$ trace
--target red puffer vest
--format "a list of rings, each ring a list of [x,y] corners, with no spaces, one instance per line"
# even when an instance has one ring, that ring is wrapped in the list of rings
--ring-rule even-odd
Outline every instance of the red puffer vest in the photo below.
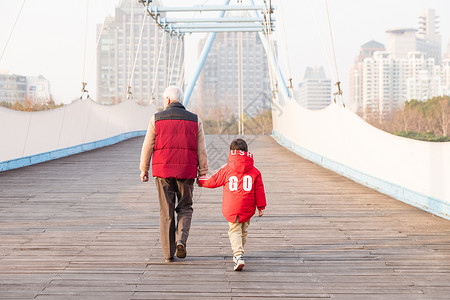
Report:
[[[197,151],[198,116],[186,110],[182,104],[177,102],[171,102],[164,111],[159,112],[155,114],[155,142],[152,161],[152,177],[187,179],[192,179],[197,177],[198,158]]]
[[[199,184],[204,187],[213,188],[223,186],[223,195],[222,212],[227,221],[231,222],[235,222],[238,215],[240,224],[248,221],[254,215],[256,208],[263,210],[266,206],[266,200],[263,183],[260,171],[254,165],[253,155],[249,152],[235,150],[231,150],[228,159],[228,163],[220,169],[215,172],[211,177],[203,176],[199,177]]]

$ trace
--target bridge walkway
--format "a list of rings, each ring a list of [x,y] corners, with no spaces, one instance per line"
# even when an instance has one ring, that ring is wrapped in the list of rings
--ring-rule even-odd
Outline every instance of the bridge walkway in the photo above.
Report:
[[[155,182],[141,183],[139,179],[138,161],[143,137],[131,139],[115,145],[32,166],[0,173],[0,299],[305,299],[448,299],[450,292],[450,222],[373,191],[299,157],[280,146],[268,136],[247,136],[250,151],[254,153],[257,167],[262,171],[269,205],[263,218],[252,218],[246,250],[246,266],[242,272],[233,272],[226,222],[221,214],[221,189],[210,190],[197,188],[195,192],[194,217],[187,249],[188,258],[164,265],[160,248],[158,224],[159,211]],[[230,138],[223,136],[207,136],[209,160],[213,170],[224,163]]]

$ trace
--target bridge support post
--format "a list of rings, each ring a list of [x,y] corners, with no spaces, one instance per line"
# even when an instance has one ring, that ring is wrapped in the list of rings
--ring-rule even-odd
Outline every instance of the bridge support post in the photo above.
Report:
[[[185,91],[185,98],[183,103],[185,107],[188,105],[191,96],[201,71],[203,67],[210,50],[216,35],[216,32],[211,32],[208,37],[200,55],[199,60],[197,64],[197,66],[188,86]],[[219,16],[217,17],[222,18],[223,18],[225,14],[226,11],[221,11]],[[226,0],[224,4],[224,5],[228,5],[230,1],[231,0]]]

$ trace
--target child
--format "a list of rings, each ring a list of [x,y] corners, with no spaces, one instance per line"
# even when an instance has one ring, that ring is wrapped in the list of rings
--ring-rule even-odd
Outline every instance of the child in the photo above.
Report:
[[[231,142],[228,163],[218,170],[211,176],[202,176],[198,178],[198,184],[203,187],[212,188],[223,186],[223,198],[222,211],[224,216],[229,223],[229,229],[228,233],[233,252],[234,270],[239,272],[245,266],[244,257],[244,248],[246,241],[247,233],[247,229],[250,223],[250,219],[255,213],[255,207],[259,212],[259,217],[262,216],[266,205],[266,201],[263,183],[260,172],[254,165],[253,155],[248,150],[246,142],[242,139],[236,139]]]

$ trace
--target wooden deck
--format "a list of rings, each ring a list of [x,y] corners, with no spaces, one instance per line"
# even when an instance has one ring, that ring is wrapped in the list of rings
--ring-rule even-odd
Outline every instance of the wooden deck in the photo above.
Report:
[[[0,173],[0,299],[323,299],[450,299],[450,222],[417,209],[366,188],[303,159],[276,144],[270,137],[250,137],[248,141],[264,180],[268,199],[265,217],[252,219],[246,251],[246,266],[242,272],[233,272],[231,254],[227,233],[227,224],[221,214],[221,190],[196,189],[193,222],[187,248],[188,258],[164,265],[160,247],[158,223],[159,209],[154,182],[144,183],[139,182],[138,159],[143,138],[135,138],[113,146],[25,168]],[[231,137],[221,136],[207,136],[210,164],[215,168],[223,163]]]

